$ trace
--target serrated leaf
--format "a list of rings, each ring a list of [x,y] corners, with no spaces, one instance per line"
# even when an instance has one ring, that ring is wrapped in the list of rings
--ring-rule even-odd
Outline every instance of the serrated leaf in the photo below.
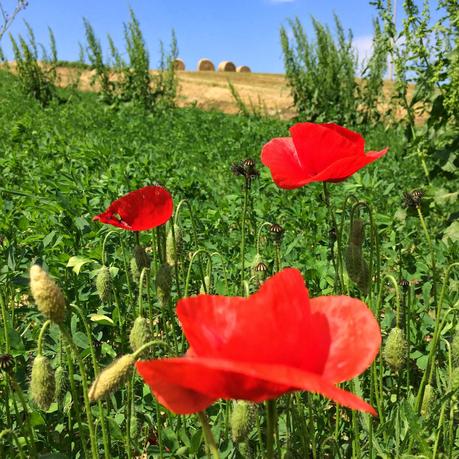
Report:
[[[95,261],[91,259],[86,257],[78,256],[73,256],[68,260],[67,267],[72,268],[72,269],[77,275],[79,274],[82,267],[86,264],[94,262]]]

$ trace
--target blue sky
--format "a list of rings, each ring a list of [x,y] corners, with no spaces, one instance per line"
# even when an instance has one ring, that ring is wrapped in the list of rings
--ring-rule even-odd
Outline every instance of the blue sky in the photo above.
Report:
[[[123,24],[129,18],[129,5],[133,8],[140,22],[150,54],[152,68],[156,67],[159,57],[159,41],[169,42],[171,30],[175,28],[181,58],[185,61],[187,69],[193,70],[201,57],[210,58],[216,64],[223,60],[230,60],[239,65],[247,65],[257,72],[279,73],[283,71],[282,55],[278,31],[282,25],[287,25],[288,18],[300,17],[307,30],[311,30],[311,15],[323,23],[333,25],[333,12],[339,16],[345,28],[352,28],[356,46],[362,55],[371,44],[372,20],[376,13],[374,7],[370,6],[368,0],[130,0],[30,0],[28,8],[20,14],[9,31],[14,35],[25,33],[24,18],[32,26],[38,42],[48,44],[47,27],[51,26],[56,37],[59,59],[77,60],[79,52],[78,42],[85,43],[82,18],[87,17],[105,46],[107,32],[112,36],[119,49],[123,50]],[[4,35],[1,45],[8,58],[12,58],[9,36]],[[2,4],[11,9],[14,0],[3,0]]]

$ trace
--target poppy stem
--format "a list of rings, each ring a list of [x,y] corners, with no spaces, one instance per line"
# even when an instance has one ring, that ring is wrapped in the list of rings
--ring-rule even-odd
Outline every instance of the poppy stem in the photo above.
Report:
[[[242,213],[241,230],[241,289],[241,295],[244,296],[244,281],[245,259],[245,228],[247,208],[250,183],[248,180],[245,180],[244,191],[244,196]]]
[[[220,459],[220,455],[212,432],[208,421],[207,416],[203,410],[197,414],[201,423],[202,428],[206,443],[214,459]]]
[[[266,449],[267,447],[266,456],[267,459],[274,459],[274,441],[275,427],[276,417],[275,400],[270,400],[266,402],[267,414],[267,421],[266,444]]]
[[[337,241],[337,224],[335,214],[331,204],[330,197],[330,193],[327,184],[327,182],[323,182],[323,194],[328,213],[329,228],[330,248],[330,255],[334,269],[335,273],[335,284],[334,288],[335,292],[341,291],[341,284],[340,280],[338,267],[337,263],[337,259],[339,256],[335,258],[334,245],[336,239]]]

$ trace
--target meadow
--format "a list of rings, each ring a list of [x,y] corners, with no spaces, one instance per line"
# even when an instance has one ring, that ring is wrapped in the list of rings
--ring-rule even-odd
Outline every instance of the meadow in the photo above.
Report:
[[[388,149],[386,154],[342,180],[317,181],[283,190],[259,158],[270,140],[290,136],[289,127],[308,119],[300,108],[296,119],[282,120],[243,106],[239,115],[163,103],[153,108],[144,104],[152,96],[141,92],[135,81],[128,81],[129,99],[106,84],[107,92],[82,92],[75,87],[53,88],[52,98],[44,100],[24,93],[24,78],[1,68],[0,73],[0,304],[1,308],[0,359],[0,457],[81,458],[181,458],[458,458],[459,327],[456,315],[459,300],[456,158],[457,130],[430,114],[423,125],[410,116],[420,99],[404,106],[407,118],[361,119],[349,112],[336,115],[353,117],[352,130],[363,134],[366,152]],[[266,313],[271,331],[260,354],[304,353],[320,360],[326,331],[317,317],[306,348],[288,308],[295,310],[297,290],[278,300],[297,268],[307,286],[311,303],[357,301],[343,299],[343,295],[362,300],[366,312],[347,313],[337,321],[349,322],[350,337],[342,351],[342,359],[366,352],[367,341],[375,355],[332,383],[366,401],[374,410],[340,395],[321,380],[308,391],[242,378],[237,367],[215,379],[215,387],[192,393],[197,407],[182,415],[177,404],[187,398],[172,393],[167,379],[159,389],[153,372],[151,386],[171,397],[155,397],[143,379],[149,367],[135,362],[184,356],[192,339],[194,353],[200,341],[190,331],[191,319],[206,337],[214,320],[189,309],[210,294],[231,312],[236,304],[253,305],[259,297],[260,318]],[[145,187],[169,191],[173,201],[173,213],[150,229],[129,232],[123,229],[124,208],[112,212],[112,225],[103,224],[102,214],[118,198]],[[243,353],[266,335],[262,328],[239,337],[238,352]],[[204,370],[193,375],[196,384],[213,379]],[[246,393],[245,400],[220,399],[219,394]],[[230,326],[215,335],[215,354]],[[282,301],[285,312],[276,317],[276,301]],[[175,307],[181,298],[181,303],[180,322]],[[244,325],[250,331],[251,316]]]

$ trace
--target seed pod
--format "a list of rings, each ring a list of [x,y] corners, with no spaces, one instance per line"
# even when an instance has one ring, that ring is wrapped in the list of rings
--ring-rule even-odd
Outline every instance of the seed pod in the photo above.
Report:
[[[58,324],[63,322],[66,314],[66,302],[63,293],[57,285],[39,265],[33,265],[30,270],[30,286],[32,294],[39,310],[47,319],[49,319]]]
[[[64,399],[66,393],[67,385],[67,377],[66,372],[63,366],[59,366],[56,370],[55,375],[55,391],[54,398],[58,403],[62,403]]]
[[[429,384],[428,383],[425,387],[422,401],[421,410],[421,415],[425,417],[426,417],[432,413],[432,405],[434,400],[435,392],[433,386]]]
[[[149,256],[146,252],[144,247],[138,244],[136,244],[134,250],[134,256],[137,266],[139,273],[141,272],[143,268],[149,268],[151,263],[150,257]]]
[[[398,327],[394,327],[390,332],[386,340],[385,346],[383,350],[383,356],[388,366],[390,367],[392,371],[397,372],[402,368],[406,361],[407,355],[407,349],[408,345],[404,336],[404,332]]]
[[[99,374],[91,386],[88,393],[90,401],[94,402],[117,390],[125,381],[131,373],[132,367],[136,359],[133,354],[127,354],[114,361]]]
[[[170,228],[167,235],[166,244],[166,257],[167,263],[173,266],[178,262],[183,248],[183,241],[182,234],[181,230],[179,226],[174,224],[175,242],[175,249],[174,246],[174,234]]]
[[[159,268],[156,277],[156,283],[157,295],[160,302],[161,306],[165,307],[169,301],[171,292],[172,285],[172,281],[171,268],[169,264],[163,263]]]
[[[32,368],[30,386],[30,394],[32,399],[39,408],[45,411],[50,407],[55,395],[55,376],[48,358],[42,355],[38,355],[34,360]]]
[[[153,340],[149,321],[145,318],[140,316],[135,319],[132,329],[130,333],[129,340],[132,351],[135,352],[145,344]]]
[[[96,280],[96,289],[99,296],[102,302],[106,302],[110,299],[112,287],[112,279],[110,271],[108,267],[102,266],[98,273]]]
[[[275,223],[270,226],[269,230],[275,244],[280,244],[283,238],[284,232],[285,232],[284,228],[280,225]]]
[[[240,400],[233,403],[232,411],[230,421],[233,441],[237,443],[245,441],[256,420],[257,408],[255,404]]]
[[[10,354],[4,354],[0,355],[0,372],[7,372],[11,370],[13,368],[14,364],[14,359],[12,355]]]

